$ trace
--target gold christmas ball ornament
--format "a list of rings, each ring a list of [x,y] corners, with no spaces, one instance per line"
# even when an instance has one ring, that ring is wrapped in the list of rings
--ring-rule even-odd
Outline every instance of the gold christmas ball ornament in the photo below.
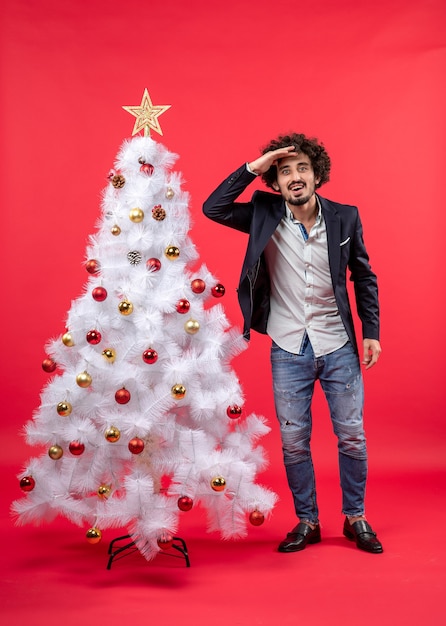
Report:
[[[102,351],[102,355],[108,362],[113,363],[115,362],[116,357],[116,353],[114,349],[110,348],[107,348]]]
[[[166,198],[170,200],[171,199],[176,195],[171,187],[168,187],[166,191]]]
[[[178,247],[171,245],[166,248],[164,252],[165,256],[170,260],[175,260],[179,257],[180,253],[180,251]]]
[[[48,453],[51,459],[56,460],[60,459],[63,455],[63,451],[62,447],[56,444],[49,448]]]
[[[121,435],[120,430],[114,426],[110,426],[105,432],[104,436],[105,436],[106,440],[112,443],[113,443],[119,440]]]
[[[57,411],[59,415],[63,416],[67,416],[71,414],[72,410],[72,406],[69,402],[63,401],[57,404]]]
[[[144,218],[144,212],[142,209],[138,208],[132,208],[129,214],[129,219],[134,223],[140,223]]]
[[[101,484],[103,485],[100,485],[97,491],[98,496],[102,499],[104,500],[108,498],[110,496],[111,492],[111,485],[105,484]]]
[[[186,388],[181,384],[175,384],[171,389],[171,394],[175,399],[179,400],[185,397],[186,393]]]
[[[62,341],[65,346],[70,347],[75,346],[71,333],[67,331],[67,332],[62,335]]]
[[[185,330],[188,334],[194,335],[195,334],[199,331],[200,327],[200,325],[198,321],[193,319],[189,319],[185,324],[184,326]]]
[[[220,492],[224,490],[226,486],[226,480],[221,476],[216,476],[211,479],[210,484],[212,489],[217,492]]]
[[[86,535],[87,542],[94,545],[100,542],[102,538],[102,534],[100,530],[95,527],[91,527],[93,528],[88,529]]]
[[[126,300],[119,302],[118,308],[120,313],[125,316],[132,314],[134,308],[132,303]]]
[[[78,386],[82,388],[86,388],[90,386],[92,382],[92,378],[90,374],[88,372],[84,371],[76,376],[76,382]]]
[[[121,233],[121,228],[117,225],[116,224],[111,228],[111,232],[113,236],[119,236]]]

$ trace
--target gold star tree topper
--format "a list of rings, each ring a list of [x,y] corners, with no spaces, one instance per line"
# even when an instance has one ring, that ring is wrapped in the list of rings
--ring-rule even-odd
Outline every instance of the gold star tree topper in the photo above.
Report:
[[[171,105],[162,105],[154,106],[149,95],[147,88],[145,88],[142,100],[140,106],[123,106],[124,109],[136,118],[132,134],[135,135],[144,129],[144,136],[150,136],[150,129],[154,130],[161,135],[163,135],[158,119],[159,116],[169,109]]]

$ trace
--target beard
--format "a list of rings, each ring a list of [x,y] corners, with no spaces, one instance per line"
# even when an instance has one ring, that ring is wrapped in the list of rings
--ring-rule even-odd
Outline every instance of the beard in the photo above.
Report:
[[[290,205],[297,206],[301,206],[307,204],[315,194],[315,185],[310,182],[306,184],[303,188],[304,194],[301,196],[296,197],[290,189],[288,189],[288,195],[289,197],[285,199]],[[291,186],[295,183],[291,183],[290,186]]]
[[[298,198],[293,197],[289,198],[286,200],[288,204],[295,206],[300,206],[305,204],[310,201],[310,200],[314,194],[314,192]]]

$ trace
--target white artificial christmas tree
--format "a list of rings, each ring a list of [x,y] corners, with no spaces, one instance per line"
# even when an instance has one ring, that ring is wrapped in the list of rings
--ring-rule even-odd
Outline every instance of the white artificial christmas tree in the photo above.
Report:
[[[96,233],[90,237],[86,265],[89,277],[82,295],[73,301],[67,317],[65,333],[48,344],[44,370],[55,373],[42,392],[40,406],[26,427],[27,443],[47,447],[48,452],[30,460],[18,478],[26,496],[12,504],[19,523],[52,519],[59,513],[78,525],[85,525],[90,543],[100,541],[102,529],[126,527],[134,543],[148,560],[170,546],[181,516],[199,502],[207,509],[209,530],[219,530],[223,539],[246,535],[248,521],[259,526],[275,505],[276,495],[255,482],[256,474],[266,467],[265,453],[257,441],[270,430],[261,416],[243,414],[244,396],[238,379],[229,361],[247,347],[239,331],[231,329],[219,300],[225,289],[203,264],[194,272],[198,256],[189,234],[188,194],[181,189],[181,176],[171,169],[177,157],[150,137],[150,127],[162,134],[157,118],[168,106],[154,107],[146,90],[140,107],[123,107],[136,117],[133,139],[124,141],[102,198],[102,213]]]

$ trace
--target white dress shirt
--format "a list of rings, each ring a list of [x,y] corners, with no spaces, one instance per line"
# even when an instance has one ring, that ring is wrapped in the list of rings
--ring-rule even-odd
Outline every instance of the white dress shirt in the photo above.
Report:
[[[308,234],[303,224],[296,220],[287,205],[285,214],[265,249],[265,255],[271,282],[270,311],[267,328],[268,335],[283,349],[294,354],[302,354],[307,334],[316,357],[328,354],[343,346],[349,340],[338,311],[333,290],[329,265],[326,228],[318,199],[319,212],[315,223]]]

